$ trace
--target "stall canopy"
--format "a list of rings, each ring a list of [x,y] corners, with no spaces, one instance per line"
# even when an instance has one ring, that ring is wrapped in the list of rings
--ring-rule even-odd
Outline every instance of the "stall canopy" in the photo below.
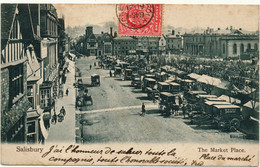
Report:
[[[220,80],[219,78],[216,78],[206,75],[203,74],[202,76],[197,79],[197,81],[202,83],[210,85],[223,89],[227,89],[228,87],[229,82]]]
[[[254,110],[258,112],[259,112],[259,102],[252,101],[248,101],[247,103],[242,106],[245,107],[246,107],[253,110],[253,104],[254,106]]]
[[[200,75],[195,73],[191,73],[187,76],[190,77],[192,79],[196,80],[200,78],[202,76]]]
[[[224,100],[233,104],[239,104],[242,102],[240,100],[235,98],[224,95],[222,95],[218,98]]]

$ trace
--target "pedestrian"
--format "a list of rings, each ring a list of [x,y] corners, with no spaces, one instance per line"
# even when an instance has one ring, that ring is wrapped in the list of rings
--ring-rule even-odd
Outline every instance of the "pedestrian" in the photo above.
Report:
[[[55,111],[55,101],[53,97],[52,99],[52,106],[54,109]]]
[[[90,71],[92,67],[92,66],[91,64],[90,67]]]
[[[62,113],[65,117],[66,113],[64,106],[63,105],[60,111],[60,113]]]
[[[61,111],[58,115],[58,122],[62,122],[64,119],[64,115]]]
[[[145,112],[146,112],[144,103],[142,103],[142,116],[145,116]]]
[[[57,123],[57,115],[55,111],[54,112],[54,113],[52,117],[52,123],[55,124]]]
[[[112,73],[110,69],[110,77],[112,77]]]
[[[183,105],[182,104],[182,100],[181,96],[178,96],[179,102],[179,106]]]
[[[68,97],[69,92],[68,87],[66,90],[66,94]]]
[[[187,117],[185,117],[186,113],[186,104],[183,104],[182,109],[184,119],[185,118]]]

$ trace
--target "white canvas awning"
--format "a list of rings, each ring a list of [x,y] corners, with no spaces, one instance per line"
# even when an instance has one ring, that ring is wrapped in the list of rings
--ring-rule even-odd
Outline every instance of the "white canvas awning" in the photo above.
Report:
[[[224,95],[221,95],[219,98],[219,99],[224,100],[231,103],[239,104],[242,102],[240,100],[235,98]]]
[[[41,114],[40,119],[40,128],[43,136],[46,140],[48,137],[48,132],[44,125],[43,114]]]

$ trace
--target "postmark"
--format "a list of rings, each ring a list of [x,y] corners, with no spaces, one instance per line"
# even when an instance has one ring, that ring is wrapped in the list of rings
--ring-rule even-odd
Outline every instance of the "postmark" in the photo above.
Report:
[[[118,19],[118,31],[119,35],[127,35],[146,36],[161,36],[162,30],[162,7],[164,7],[160,4],[118,4],[120,5],[116,5],[116,12]]]

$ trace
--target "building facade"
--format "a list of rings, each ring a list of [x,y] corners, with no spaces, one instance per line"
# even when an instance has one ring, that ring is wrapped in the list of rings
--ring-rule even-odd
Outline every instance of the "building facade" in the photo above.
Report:
[[[166,45],[167,45],[166,41],[166,37],[163,33],[159,40],[159,53],[161,54],[165,54],[166,52]]]
[[[180,34],[181,33],[175,34],[175,30],[172,30],[172,33],[165,36],[166,40],[166,53],[171,54],[175,54],[180,53],[180,52],[182,48],[182,38]]]
[[[2,94],[1,98],[2,130],[2,142],[9,142],[36,143],[43,143],[47,135],[46,129],[50,127],[51,110],[53,109],[52,102],[57,97],[57,93],[59,86],[59,78],[58,71],[59,67],[58,54],[58,20],[56,10],[53,5],[49,4],[1,4],[1,24],[2,22],[1,33],[2,37],[1,44],[1,86]]]
[[[93,27],[91,26],[87,27],[86,28],[85,37],[83,47],[84,53],[82,54],[85,54],[87,56],[97,56],[98,52],[98,41],[94,33],[93,32]]]
[[[114,55],[114,42],[113,38],[116,37],[116,33],[113,35],[112,31],[112,27],[110,27],[110,33],[106,32],[107,33],[101,32],[101,34],[95,34],[96,37],[98,42],[98,51],[97,55],[100,56],[110,56]]]
[[[253,50],[254,52],[258,52],[259,38],[255,35],[243,35],[237,36],[231,35],[229,36],[221,37],[219,40],[220,45],[219,48],[221,52],[220,53],[220,57],[226,58],[231,57],[231,58],[234,57],[240,58],[241,54],[249,52]]]
[[[124,36],[119,36],[115,38],[114,39],[114,51],[116,56],[121,55],[127,55],[131,54],[131,50],[136,50],[137,44],[137,39],[132,37]]]
[[[239,58],[242,53],[249,51],[253,48],[257,53],[259,43],[258,36],[255,34],[251,32],[250,33],[242,30],[243,29],[233,29],[232,26],[229,28],[223,29],[223,30],[219,28],[215,31],[211,28],[207,28],[204,33],[186,34],[184,36],[184,52],[191,55],[198,55],[208,57],[235,58]]]
[[[26,39],[23,35],[21,26],[22,26],[20,18],[21,18],[17,4],[2,4],[1,7],[1,68],[1,138],[2,142],[26,142],[26,126],[27,122],[26,118],[27,112],[30,106],[30,103],[27,98],[27,62],[26,49],[27,45],[25,43]]]

